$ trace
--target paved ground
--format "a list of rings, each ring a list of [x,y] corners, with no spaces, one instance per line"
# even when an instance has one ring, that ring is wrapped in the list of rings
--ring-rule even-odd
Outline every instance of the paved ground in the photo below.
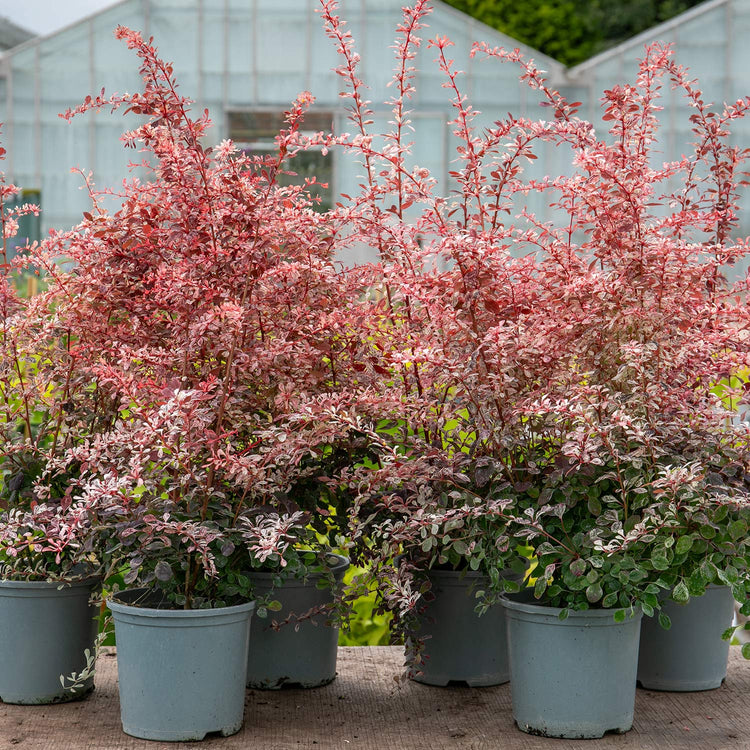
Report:
[[[489,688],[436,688],[410,683],[401,688],[393,678],[401,672],[402,654],[397,647],[342,648],[339,652],[338,677],[330,686],[306,691],[248,692],[244,728],[235,736],[179,745],[138,740],[123,734],[120,727],[115,654],[110,653],[100,659],[95,692],[79,703],[40,707],[0,705],[0,750],[113,750],[181,748],[267,750],[314,748],[318,750],[555,750],[613,748],[635,750],[677,750],[685,747],[700,750],[750,749],[750,662],[743,661],[736,647],[732,649],[727,680],[720,689],[708,692],[675,694],[638,690],[634,728],[627,735],[608,736],[601,740],[571,741],[547,739],[525,735],[516,729],[511,718],[509,685]]]

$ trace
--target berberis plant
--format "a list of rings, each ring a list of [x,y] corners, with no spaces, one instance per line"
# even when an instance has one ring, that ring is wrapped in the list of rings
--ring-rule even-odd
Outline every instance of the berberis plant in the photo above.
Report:
[[[684,69],[674,62],[671,49],[654,45],[647,50],[634,83],[604,92],[602,121],[609,124],[610,141],[575,145],[574,175],[556,181],[557,205],[567,215],[564,223],[539,226],[534,239],[545,252],[540,268],[542,285],[552,291],[540,305],[543,314],[537,325],[547,343],[543,354],[557,357],[558,367],[537,400],[528,404],[527,415],[545,426],[540,434],[557,446],[555,461],[533,482],[536,492],[520,501],[526,515],[521,519],[540,563],[535,595],[564,608],[641,606],[649,616],[658,608],[660,591],[683,603],[713,583],[730,585],[738,602],[747,608],[748,574],[748,428],[716,393],[717,382],[748,365],[746,280],[736,267],[748,254],[745,240],[733,241],[741,166],[748,153],[730,144],[730,123],[746,113],[750,100],[743,99],[714,114]],[[693,113],[688,117],[696,141],[687,157],[655,167],[660,88],[665,80],[683,93]],[[735,403],[743,408],[743,395]]]
[[[0,449],[0,579],[21,581],[67,581],[88,577],[99,571],[100,558],[93,542],[92,528],[98,523],[99,505],[74,500],[75,464],[64,468],[59,463],[66,450],[79,443],[107,416],[107,403],[92,397],[96,389],[91,386],[81,389],[71,379],[75,365],[67,333],[55,320],[49,296],[44,293],[29,299],[18,294],[17,283],[30,257],[22,251],[10,258],[9,242],[17,235],[20,217],[40,212],[35,204],[11,205],[20,193],[19,187],[7,183],[0,172],[0,222],[2,241],[0,261]],[[69,408],[74,401],[79,406],[75,411]],[[0,148],[0,159],[4,158],[5,150]]]
[[[64,118],[105,107],[141,116],[140,125],[123,136],[125,145],[147,152],[139,166],[150,178],[128,180],[117,197],[118,207],[110,212],[112,194],[97,191],[86,176],[92,207],[73,230],[53,234],[35,260],[48,270],[50,288],[57,298],[56,317],[68,331],[77,366],[71,380],[94,381],[115,407],[116,418],[107,430],[67,451],[67,461],[79,468],[77,497],[108,499],[115,538],[107,552],[125,566],[124,582],[159,589],[172,605],[189,609],[224,605],[249,599],[249,581],[243,573],[256,560],[273,560],[283,570],[302,536],[324,562],[329,545],[303,532],[308,522],[331,516],[327,501],[337,493],[327,483],[326,460],[348,440],[351,431],[308,416],[335,393],[338,369],[349,369],[356,338],[341,311],[359,296],[358,278],[335,264],[328,218],[315,210],[310,184],[280,186],[278,178],[293,155],[311,142],[300,133],[300,123],[313,97],[303,93],[289,110],[273,156],[247,157],[226,140],[212,150],[201,145],[210,125],[207,112],[193,119],[188,101],[178,94],[172,69],[138,33],[120,27],[116,34],[141,58],[142,93],[89,98]],[[312,139],[316,145],[330,146],[334,138],[320,134]],[[52,263],[58,257],[69,259],[71,271]]]
[[[619,617],[638,604],[650,615],[659,607],[659,591],[682,601],[714,582],[731,585],[738,601],[748,609],[748,427],[736,418],[747,402],[742,391],[723,401],[714,393],[718,383],[747,367],[750,349],[744,272],[748,242],[732,239],[745,150],[731,145],[730,125],[748,111],[749,98],[714,112],[667,46],[649,46],[634,82],[604,92],[602,120],[610,130],[605,138],[577,115],[577,106],[548,87],[541,71],[518,53],[476,44],[471,55],[515,65],[550,119],[506,117],[480,130],[443,36],[430,40],[452,98],[457,162],[454,195],[445,198],[428,170],[411,164],[408,101],[415,91],[415,60],[429,2],[406,7],[396,46],[392,130],[374,134],[352,39],[333,0],[320,2],[326,27],[344,60],[337,72],[345,79],[356,133],[344,146],[359,156],[365,171],[364,190],[341,208],[358,239],[379,250],[382,272],[368,325],[370,389],[357,408],[374,421],[384,460],[357,473],[360,496],[352,536],[372,565],[385,606],[403,614],[415,608],[421,593],[412,588],[409,571],[392,567],[393,553],[405,550],[425,566],[451,564],[486,569],[497,591],[506,586],[496,571],[521,544],[530,546],[537,561],[535,596],[562,609],[617,608]],[[658,165],[656,148],[661,89],[666,82],[685,95],[695,142],[684,157]],[[533,165],[552,145],[569,150],[572,168],[564,175],[541,175]],[[531,205],[544,206],[545,215],[532,213]]]

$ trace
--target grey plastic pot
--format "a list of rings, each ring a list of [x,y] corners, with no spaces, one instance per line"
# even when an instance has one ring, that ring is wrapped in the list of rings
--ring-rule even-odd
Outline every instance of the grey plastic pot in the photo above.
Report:
[[[86,650],[93,654],[98,623],[97,608],[90,603],[91,594],[100,584],[98,577],[67,583],[40,581],[0,581],[0,700],[6,703],[27,704],[47,704],[79,699],[93,690],[94,678],[90,677],[74,692],[63,687],[60,678],[82,672],[87,665]]]
[[[335,680],[338,642],[338,627],[326,624],[326,614],[322,613],[298,623],[290,622],[277,630],[272,629],[272,621],[282,622],[292,613],[302,615],[316,607],[323,607],[333,602],[333,592],[328,588],[316,588],[321,575],[311,575],[306,580],[288,579],[279,588],[273,589],[273,573],[253,570],[247,574],[251,580],[258,599],[270,593],[281,605],[281,609],[265,618],[255,617],[251,633],[247,672],[247,686],[256,689],[278,689],[284,687],[297,687],[310,688],[327,684]],[[330,569],[336,582],[340,583],[350,564],[348,558],[340,555],[331,555],[335,560]]]
[[[224,608],[189,610],[178,610],[155,607],[143,588],[119,593],[108,602],[115,624],[122,726],[125,733],[143,739],[167,741],[202,740],[209,732],[227,736],[236,733],[242,727],[244,711],[245,676],[250,623],[254,602]],[[134,606],[142,601],[152,606]]]
[[[710,586],[701,597],[692,597],[687,604],[679,604],[667,598],[663,603],[663,611],[670,617],[672,624],[668,631],[661,628],[656,617],[644,618],[641,627],[641,640],[637,678],[642,687],[656,690],[675,691],[698,691],[719,688],[726,676],[730,642],[721,639],[721,635],[732,624],[734,599],[730,588],[726,586]]]
[[[624,733],[632,727],[634,709],[641,612],[637,610],[622,623],[614,622],[615,609],[605,609],[571,612],[566,620],[559,620],[560,609],[530,603],[534,596],[524,592],[503,599],[506,610],[513,715],[519,729],[527,733],[560,738],[598,738],[609,732]]]
[[[423,684],[443,686],[460,681],[472,687],[481,687],[502,684],[510,679],[507,651],[505,611],[499,602],[480,616],[475,610],[477,603],[475,592],[486,585],[486,577],[477,571],[427,570],[433,596],[418,614],[418,628],[415,635],[424,639],[422,662],[410,671],[410,678]]]

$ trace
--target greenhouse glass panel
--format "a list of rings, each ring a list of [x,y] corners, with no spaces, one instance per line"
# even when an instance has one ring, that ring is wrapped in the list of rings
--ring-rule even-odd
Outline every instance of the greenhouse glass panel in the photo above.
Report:
[[[237,105],[256,103],[257,99],[257,93],[255,89],[255,65],[254,61],[255,43],[254,15],[248,3],[231,0],[230,6],[231,14],[231,19],[227,26],[227,47],[223,54],[228,66],[227,95],[230,104]]]
[[[201,37],[202,41],[202,64],[203,74],[206,79],[205,84],[214,97],[221,97],[222,86],[208,85],[208,80],[214,81],[213,75],[223,76],[226,65],[226,56],[225,43],[228,30],[224,10],[224,0],[204,0],[205,4],[203,8]]]
[[[51,37],[39,44],[39,70],[41,85],[41,95],[46,104],[57,107],[58,113],[70,107],[75,107],[89,94],[92,85],[90,60],[91,50],[90,44],[91,38],[89,24],[81,24],[70,28],[59,34]]]
[[[199,42],[199,16],[194,2],[186,4],[184,0],[161,0],[152,6],[149,22],[149,32],[153,37],[161,58],[172,63],[175,75],[180,86],[181,94],[195,100],[202,96],[200,77],[199,73],[202,57],[202,52]]]
[[[114,33],[117,26],[122,25],[148,36],[142,4],[145,0],[131,0],[126,3],[118,5],[99,14],[91,20],[93,50],[92,48],[93,70],[91,74],[92,82],[92,94],[99,93],[104,86],[107,94],[135,91],[140,84],[138,59],[134,52],[128,49],[125,41],[115,39]]]

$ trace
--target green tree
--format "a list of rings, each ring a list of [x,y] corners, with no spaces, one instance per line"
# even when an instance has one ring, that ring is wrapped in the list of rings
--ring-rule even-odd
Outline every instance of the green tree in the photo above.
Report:
[[[698,4],[699,0],[630,0],[626,4],[619,0],[525,0],[521,3],[516,0],[446,0],[449,4],[512,37],[568,65],[574,65],[605,49],[623,41]]]

